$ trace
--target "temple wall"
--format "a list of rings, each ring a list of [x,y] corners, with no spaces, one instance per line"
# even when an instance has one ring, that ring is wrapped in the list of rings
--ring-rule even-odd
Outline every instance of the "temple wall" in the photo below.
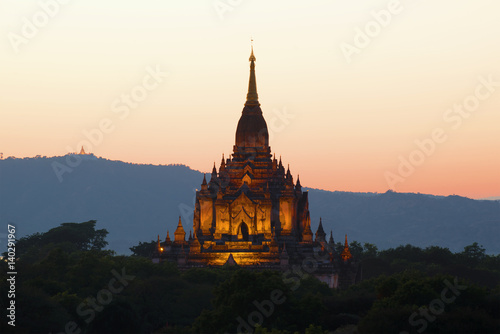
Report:
[[[210,228],[212,227],[213,217],[213,201],[210,199],[201,199],[199,200],[200,206],[200,227],[204,235],[205,234],[209,234],[210,232]]]

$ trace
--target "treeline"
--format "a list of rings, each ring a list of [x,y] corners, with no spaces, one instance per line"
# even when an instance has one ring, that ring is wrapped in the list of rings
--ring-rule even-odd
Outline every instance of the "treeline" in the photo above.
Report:
[[[460,277],[471,281],[477,284],[493,288],[500,284],[500,255],[486,255],[486,249],[476,242],[465,247],[462,252],[453,253],[447,248],[432,246],[422,248],[410,245],[401,246],[379,251],[375,245],[368,243],[361,244],[354,240],[349,245],[351,253],[361,266],[363,280],[383,275],[389,275],[401,272],[405,270],[416,270],[431,276],[438,274],[446,274]],[[336,248],[340,252],[343,246],[339,243]]]
[[[281,272],[273,271],[256,272],[236,267],[202,268],[180,271],[171,263],[153,264],[148,256],[154,242],[141,243],[132,249],[134,256],[116,256],[113,251],[105,250],[107,230],[95,229],[96,221],[89,221],[81,224],[67,223],[44,233],[37,233],[17,241],[16,322],[15,332],[26,333],[227,333],[247,332],[283,334],[306,333],[493,333],[500,332],[500,256],[487,255],[483,247],[475,243],[466,247],[463,252],[453,253],[447,249],[435,246],[423,249],[409,245],[381,251],[373,244],[350,242],[350,249],[362,271],[363,281],[343,291],[333,290],[309,275],[300,275],[299,284],[290,285]],[[1,260],[0,291],[7,291],[7,263]],[[5,293],[0,298],[0,305],[5,311],[8,301]],[[12,332],[13,328],[2,321],[1,332]]]

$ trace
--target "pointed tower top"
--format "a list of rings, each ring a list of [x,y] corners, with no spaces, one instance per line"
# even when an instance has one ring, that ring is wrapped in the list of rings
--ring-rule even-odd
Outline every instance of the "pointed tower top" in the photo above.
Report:
[[[206,193],[208,190],[208,185],[206,179],[206,174],[204,174],[204,176],[201,186],[201,191],[202,193]]]
[[[349,247],[347,239],[347,233],[345,236],[345,242],[344,249],[341,254],[342,259],[345,261],[350,260],[352,257],[352,255],[349,250]]]
[[[225,170],[225,163],[224,154],[222,154],[222,156],[221,163],[219,168],[219,172],[221,172]]]
[[[316,237],[316,241],[325,241],[326,233],[324,231],[322,224],[322,219],[320,218],[319,226],[318,227],[317,231],[315,235]]]
[[[85,155],[86,153],[83,147],[82,145],[81,150],[79,154],[81,155]]]
[[[300,176],[301,175],[297,174],[297,183],[295,185],[295,189],[296,187],[297,191],[302,191],[302,185],[300,183]]]
[[[258,97],[256,84],[255,69],[255,64],[256,58],[254,55],[253,48],[253,44],[252,42],[251,50],[251,54],[249,59],[250,63],[250,74],[248,91],[247,96],[247,100],[245,104],[247,106],[259,106],[260,104],[258,101]]]
[[[319,221],[318,231],[321,232],[321,233],[326,235],[326,233],[324,231],[322,224],[322,219],[320,216],[320,223]]]
[[[249,58],[249,61],[254,61],[254,62],[256,61],[256,57],[254,56],[253,47],[253,38],[251,41],[251,54]]]
[[[182,225],[181,216],[179,216],[179,220],[177,228],[173,235],[175,235],[174,242],[185,242],[185,236],[186,234],[184,230]]]
[[[215,180],[216,177],[217,179],[217,171],[215,163],[215,161],[213,167],[212,171],[211,178],[210,182],[214,182]]]
[[[333,245],[332,244],[334,243],[333,234],[331,230],[330,233],[329,244]]]

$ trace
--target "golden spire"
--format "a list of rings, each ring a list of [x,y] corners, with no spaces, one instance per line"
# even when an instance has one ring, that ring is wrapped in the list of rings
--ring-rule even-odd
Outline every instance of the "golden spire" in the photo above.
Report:
[[[186,234],[183,228],[181,220],[181,218],[179,215],[179,220],[177,228],[175,232],[174,233],[174,242],[179,242],[184,243],[185,241],[185,236]]]
[[[251,39],[251,54],[249,60],[250,61],[256,61],[256,59],[253,52],[253,39]]]
[[[251,54],[249,59],[250,63],[250,74],[248,91],[247,96],[247,100],[245,104],[247,106],[259,106],[260,104],[258,101],[258,97],[256,85],[255,69],[255,65],[256,57],[254,56],[253,49],[253,40],[252,38]]]
[[[345,236],[345,242],[344,249],[341,254],[341,258],[345,261],[350,260],[352,257],[352,255],[349,250],[349,247],[347,239],[347,233]]]

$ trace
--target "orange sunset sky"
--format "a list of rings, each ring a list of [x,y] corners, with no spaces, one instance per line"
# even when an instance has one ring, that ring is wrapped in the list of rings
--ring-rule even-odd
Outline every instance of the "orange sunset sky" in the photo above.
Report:
[[[399,192],[417,192],[444,195],[456,194],[473,198],[500,196],[500,2],[448,0],[434,1],[288,1],[230,0],[173,1],[63,0],[19,1],[5,0],[0,2],[0,151],[6,157],[58,156],[78,150],[87,139],[85,132],[94,134],[94,143],[88,141],[85,148],[99,157],[129,162],[159,164],[182,163],[201,171],[210,172],[214,161],[219,165],[222,153],[228,156],[232,151],[236,127],[246,96],[249,68],[250,40],[253,36],[259,99],[269,128],[271,149],[289,165],[296,181],[298,173],[303,186],[340,191],[384,192],[390,188]],[[133,98],[127,104],[124,95]]]

